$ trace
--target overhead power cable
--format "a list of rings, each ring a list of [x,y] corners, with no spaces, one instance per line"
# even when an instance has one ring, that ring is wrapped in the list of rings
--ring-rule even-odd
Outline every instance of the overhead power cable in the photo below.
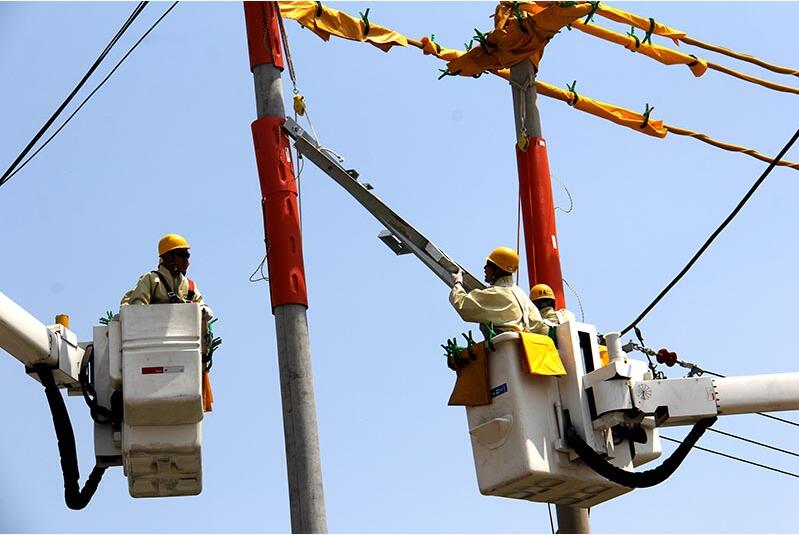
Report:
[[[71,92],[27,145],[0,178],[0,186],[6,183],[18,164],[30,151],[36,143],[44,134],[75,96],[94,72],[101,64],[111,50],[140,14],[148,2],[144,1],[139,3],[125,22]]]
[[[134,44],[124,55],[105,77],[77,107],[58,128],[55,132],[48,137],[40,146],[5,179],[6,182],[12,178],[20,171],[42,150],[50,143],[83,107],[102,86],[106,83],[122,64],[138,46],[171,11],[179,2],[175,1],[149,28]],[[0,186],[4,183],[0,181]]]
[[[714,240],[735,217],[776,166],[776,162],[781,160],[782,158],[793,145],[799,136],[799,128],[788,142],[779,153],[728,216],[703,244],[686,265],[677,275],[638,316],[638,317],[620,332],[623,336],[640,322],[679,281],[691,268],[698,259],[709,247]]]
[[[799,457],[799,453],[798,453],[780,448],[751,439],[744,437],[720,430],[711,428],[710,427],[709,431],[742,441],[763,447],[769,449],[790,455],[797,457]]]
[[[710,453],[734,460],[755,466],[761,468],[797,478],[799,478],[799,474],[794,473],[783,470],[759,463],[738,457],[699,446],[694,445],[693,448]],[[659,438],[682,445],[682,441],[662,435]]]

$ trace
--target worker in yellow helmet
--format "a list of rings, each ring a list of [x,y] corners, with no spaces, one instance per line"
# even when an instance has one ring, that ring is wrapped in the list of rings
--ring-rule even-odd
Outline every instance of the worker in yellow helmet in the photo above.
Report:
[[[574,320],[574,315],[569,311],[565,309],[555,310],[556,302],[554,293],[550,286],[541,283],[535,285],[530,292],[530,299],[539,311],[545,323],[551,326],[556,326],[567,321]]]
[[[539,334],[547,334],[548,328],[543,322],[540,314],[524,291],[513,282],[512,274],[518,270],[519,257],[515,250],[507,247],[498,247],[491,252],[484,267],[485,281],[491,285],[485,289],[477,289],[467,293],[463,287],[463,271],[452,275],[453,286],[448,299],[463,320],[469,322],[476,322],[481,324],[492,323],[497,333],[509,331],[524,332],[533,332]]]
[[[187,278],[186,274],[190,263],[190,246],[185,238],[177,234],[166,234],[158,243],[159,263],[158,269],[149,272],[141,276],[137,284],[124,295],[121,301],[121,305],[182,303],[197,303],[203,305],[203,313],[207,320],[213,316],[212,310],[205,303],[193,280]]]

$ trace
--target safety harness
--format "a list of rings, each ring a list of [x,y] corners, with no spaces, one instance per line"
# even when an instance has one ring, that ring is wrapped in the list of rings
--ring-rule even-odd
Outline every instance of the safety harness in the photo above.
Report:
[[[154,270],[150,272],[155,274],[163,285],[171,303],[180,303],[193,302],[196,295],[196,287],[194,281],[187,278],[189,287],[186,298],[185,300],[178,296],[173,290],[164,275],[159,270]]]

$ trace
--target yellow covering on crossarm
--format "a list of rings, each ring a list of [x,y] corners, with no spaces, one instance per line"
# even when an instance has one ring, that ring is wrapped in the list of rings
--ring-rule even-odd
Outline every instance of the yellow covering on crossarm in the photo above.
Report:
[[[558,352],[551,338],[547,336],[530,333],[521,333],[521,342],[523,350],[523,368],[529,373],[535,375],[557,376],[566,375],[566,371],[561,360]]]
[[[368,35],[364,35],[366,27],[364,21],[339,10],[310,1],[297,1],[295,2],[279,2],[280,12],[283,17],[294,20],[310,30],[326,41],[333,35],[355,41],[368,42],[386,52],[394,46],[407,46],[408,42],[405,36],[379,25],[370,23]]]
[[[476,75],[488,70],[497,70],[509,67],[529,58],[537,66],[543,54],[544,47],[553,36],[562,28],[583,16],[587,15],[591,8],[590,4],[584,3],[562,7],[558,3],[547,2],[528,10],[532,4],[521,4],[520,9],[527,14],[519,22],[514,15],[511,2],[501,2],[495,12],[495,28],[487,34],[485,48],[477,44],[470,50],[458,58],[449,62],[447,68],[452,73],[467,76]]]

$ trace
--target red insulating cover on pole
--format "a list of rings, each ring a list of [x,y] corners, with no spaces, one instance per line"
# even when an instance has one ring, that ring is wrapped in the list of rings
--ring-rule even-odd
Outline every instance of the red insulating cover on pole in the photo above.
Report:
[[[251,71],[259,64],[272,64],[282,70],[284,66],[282,48],[280,42],[280,36],[277,17],[279,16],[277,2],[264,2],[244,1],[244,6]]]
[[[555,294],[557,308],[565,308],[565,303],[556,229],[554,206],[545,140],[541,138],[531,138],[526,151],[521,151],[517,145],[516,150],[526,254],[528,270],[528,281],[531,288],[534,284],[544,283],[550,286]]]
[[[303,256],[297,185],[293,172],[288,138],[281,128],[286,119],[279,117],[265,117],[252,122],[252,131],[262,197],[262,203],[267,250],[267,256],[271,302],[273,309],[280,305],[297,304],[308,306]]]

